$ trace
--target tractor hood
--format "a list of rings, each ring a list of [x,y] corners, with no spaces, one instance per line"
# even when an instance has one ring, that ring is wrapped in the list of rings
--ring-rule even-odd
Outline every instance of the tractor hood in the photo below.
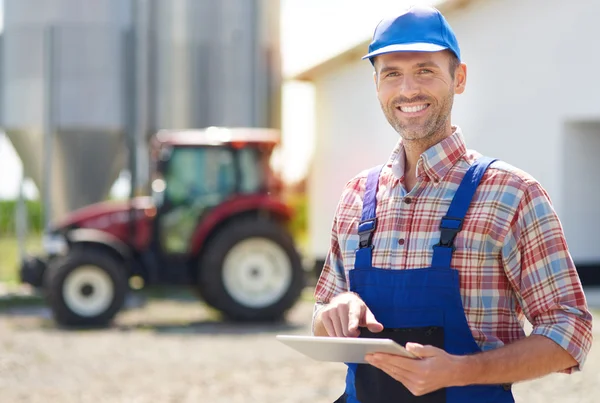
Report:
[[[133,208],[135,212],[135,217],[138,218],[142,215],[150,217],[153,216],[154,206],[150,197],[144,196],[122,201],[107,201],[94,204],[78,209],[67,214],[64,218],[53,223],[52,228],[58,230],[74,226],[82,228],[88,228],[103,229],[118,224],[122,224],[130,221],[130,209]]]

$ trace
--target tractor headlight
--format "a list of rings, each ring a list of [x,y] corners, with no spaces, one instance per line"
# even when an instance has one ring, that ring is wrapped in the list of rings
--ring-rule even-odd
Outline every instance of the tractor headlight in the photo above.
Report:
[[[45,233],[42,238],[42,246],[44,251],[49,255],[61,255],[66,254],[68,248],[68,244],[64,236],[60,234],[54,233]]]

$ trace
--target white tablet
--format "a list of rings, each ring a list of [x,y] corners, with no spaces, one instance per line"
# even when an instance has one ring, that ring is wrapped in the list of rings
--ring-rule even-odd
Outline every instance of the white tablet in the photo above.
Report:
[[[404,347],[390,339],[376,338],[357,338],[335,337],[305,336],[295,335],[277,335],[276,339],[290,347],[318,361],[324,361],[350,363],[367,363],[364,359],[365,354],[379,352],[399,355],[410,358],[419,358],[404,348]]]

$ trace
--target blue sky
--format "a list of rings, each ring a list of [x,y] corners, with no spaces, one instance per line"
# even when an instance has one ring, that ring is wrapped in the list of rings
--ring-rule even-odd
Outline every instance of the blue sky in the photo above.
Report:
[[[290,76],[314,65],[370,37],[377,22],[388,13],[400,10],[411,4],[436,4],[440,1],[422,0],[403,1],[399,0],[281,0],[281,39],[282,65],[284,76]],[[283,93],[283,140],[282,161],[286,162],[282,169],[286,179],[292,181],[300,179],[306,173],[306,167],[313,145],[313,122],[312,105],[313,89],[309,84],[285,83]],[[15,198],[18,192],[22,169],[20,160],[2,133],[0,142],[0,198]],[[119,195],[127,192],[127,181],[119,181],[114,189]],[[28,182],[26,192],[29,197],[36,195],[35,186]],[[2,18],[2,0],[0,0],[0,30]]]

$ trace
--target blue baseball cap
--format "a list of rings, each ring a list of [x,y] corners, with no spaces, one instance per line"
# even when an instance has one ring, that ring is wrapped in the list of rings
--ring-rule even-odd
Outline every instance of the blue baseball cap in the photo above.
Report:
[[[447,49],[453,52],[459,60],[461,60],[460,49],[454,32],[439,10],[433,7],[421,6],[413,6],[402,14],[384,19],[378,24],[375,30],[372,41],[368,49],[369,53],[361,59],[369,58],[373,64],[373,57],[382,54],[396,52],[434,52]]]

